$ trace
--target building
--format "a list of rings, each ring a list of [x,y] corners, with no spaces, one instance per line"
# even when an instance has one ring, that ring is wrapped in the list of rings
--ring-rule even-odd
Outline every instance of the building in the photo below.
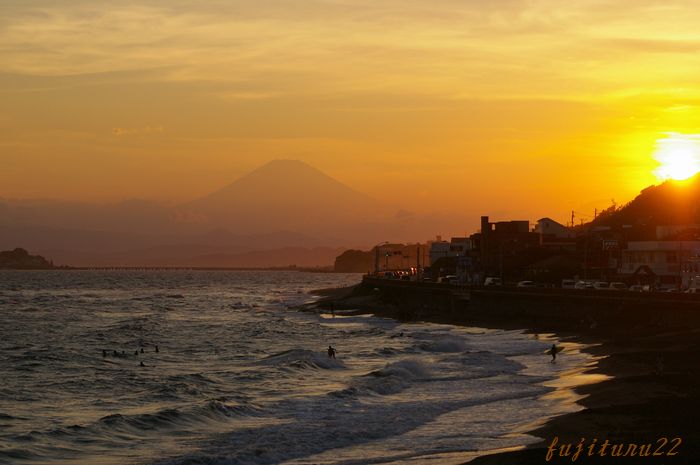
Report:
[[[522,272],[524,265],[542,257],[538,256],[540,235],[530,231],[528,221],[518,220],[512,221],[490,222],[488,216],[481,216],[481,230],[478,237],[472,237],[473,242],[479,244],[479,262],[480,272],[487,276],[493,276],[518,279]]]
[[[550,218],[545,217],[538,220],[536,225],[533,231],[539,235],[539,243],[540,247],[546,248],[554,251],[570,253],[575,253],[577,250],[576,234],[574,230],[555,221]]]
[[[452,237],[449,242],[440,240],[435,241],[430,244],[430,249],[429,253],[431,266],[442,257],[452,257],[454,258],[466,255],[472,248],[473,244],[470,238],[464,237]]]
[[[570,239],[575,237],[574,230],[549,218],[545,217],[538,220],[533,232],[540,234],[541,242],[546,239]]]
[[[446,241],[440,240],[439,241],[435,241],[430,244],[429,257],[429,263],[431,267],[441,258],[449,256],[450,247],[450,243]]]
[[[681,261],[681,289],[700,289],[700,256],[695,256],[688,259]]]
[[[625,250],[621,250],[621,260],[618,272],[620,276],[632,281],[638,276],[643,275],[650,278],[651,284],[658,285],[669,285],[682,286],[683,274],[681,264],[688,264],[688,269],[685,286],[687,288],[693,264],[700,255],[700,241],[629,241]]]
[[[428,252],[433,244],[422,244],[418,243],[414,244],[388,243],[376,245],[372,252],[374,256],[375,271],[402,270],[408,271],[421,269],[427,266],[429,258]]]
[[[682,236],[688,236],[692,237],[697,236],[700,231],[700,225],[694,224],[690,225],[662,225],[656,226],[656,240],[667,240],[680,239]],[[683,237],[684,241],[688,238]]]

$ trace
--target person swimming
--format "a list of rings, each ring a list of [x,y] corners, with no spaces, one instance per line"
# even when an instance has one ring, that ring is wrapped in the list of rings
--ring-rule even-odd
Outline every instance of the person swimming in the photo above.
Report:
[[[336,349],[334,349],[330,344],[327,351],[329,359],[330,358],[336,358]]]
[[[141,361],[139,366],[141,367],[145,367],[146,366],[143,361]]]
[[[102,354],[103,358],[107,356],[107,352],[104,348],[102,351]]]

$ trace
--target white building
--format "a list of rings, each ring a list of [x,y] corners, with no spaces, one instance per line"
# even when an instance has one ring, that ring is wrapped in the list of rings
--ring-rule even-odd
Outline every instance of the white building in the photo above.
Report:
[[[543,237],[546,236],[552,237],[558,239],[565,239],[574,238],[575,234],[573,230],[549,218],[540,218],[537,222],[533,232],[539,233],[541,237],[540,241],[543,242]]]
[[[644,269],[648,269],[654,273],[660,283],[679,283],[682,276],[680,263],[689,261],[695,257],[700,256],[700,241],[633,241],[628,243],[627,249],[621,251],[621,260],[619,274],[631,275],[639,272]]]
[[[575,239],[576,235],[574,230],[555,221],[550,218],[540,218],[532,231],[539,234],[539,245],[548,249],[574,253],[577,249]]]
[[[444,241],[431,242],[430,253],[430,263],[431,267],[438,259],[445,257],[455,257],[464,256],[472,247],[472,242],[469,238],[463,237],[452,237],[450,242]]]

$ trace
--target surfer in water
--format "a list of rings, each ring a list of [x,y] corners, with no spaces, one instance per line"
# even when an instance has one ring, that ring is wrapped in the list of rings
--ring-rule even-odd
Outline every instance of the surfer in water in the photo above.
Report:
[[[336,358],[335,353],[336,355],[336,351],[330,344],[327,351],[329,359],[330,358]]]

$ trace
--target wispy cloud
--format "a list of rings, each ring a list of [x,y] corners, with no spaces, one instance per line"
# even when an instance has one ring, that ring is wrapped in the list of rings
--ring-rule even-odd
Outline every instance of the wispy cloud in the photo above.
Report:
[[[699,41],[691,29],[700,15],[683,9],[684,2],[623,1],[604,10],[597,2],[581,1],[566,2],[510,0],[483,2],[444,0],[428,3],[416,1],[337,1],[283,2],[212,2],[202,5],[181,1],[168,2],[152,1],[141,5],[83,2],[59,5],[46,1],[31,2],[30,6],[5,7],[6,15],[0,26],[0,71],[27,75],[58,76],[157,70],[147,78],[181,82],[204,80],[229,84],[230,90],[220,95],[230,99],[264,98],[287,93],[315,94],[359,91],[440,94],[558,96],[575,93],[608,92],[621,85],[617,70],[652,62],[638,54],[647,52],[681,54],[694,61]],[[259,89],[240,89],[238,84],[252,81],[267,84]],[[658,33],[673,28],[673,38],[653,36],[647,23]],[[640,76],[626,76],[633,82]]]

